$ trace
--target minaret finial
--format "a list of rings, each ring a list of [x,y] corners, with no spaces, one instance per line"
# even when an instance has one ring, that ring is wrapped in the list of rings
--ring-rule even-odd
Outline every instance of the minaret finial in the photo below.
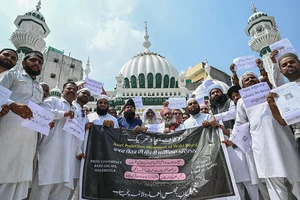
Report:
[[[85,70],[84,71],[87,77],[88,77],[88,76],[90,73],[91,72],[90,67],[90,57],[88,57],[88,59]]]
[[[147,21],[144,21],[145,25],[145,37],[144,35],[145,43],[144,41],[143,45],[146,49],[146,51],[150,51],[149,48],[151,45],[151,44],[148,39],[149,39],[148,30],[147,25]]]
[[[257,10],[253,2],[251,3],[252,5],[252,10],[254,14],[255,12],[256,14]]]
[[[36,6],[36,10],[39,11],[41,8],[41,0],[39,0]]]

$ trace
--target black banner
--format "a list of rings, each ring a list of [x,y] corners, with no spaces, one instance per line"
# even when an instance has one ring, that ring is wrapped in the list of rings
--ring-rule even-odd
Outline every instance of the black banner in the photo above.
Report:
[[[191,199],[197,200],[229,196],[235,195],[229,173],[218,135],[215,129],[199,127],[176,132],[172,134],[160,134],[142,133],[136,134],[130,131],[123,131],[116,129],[93,125],[90,130],[86,150],[86,157],[84,167],[83,180],[82,197],[88,199],[106,200],[143,199],[167,199],[171,200],[182,199],[182,200]]]

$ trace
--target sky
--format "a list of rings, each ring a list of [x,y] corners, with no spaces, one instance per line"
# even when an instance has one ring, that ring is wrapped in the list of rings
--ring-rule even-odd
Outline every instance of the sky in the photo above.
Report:
[[[299,26],[300,13],[300,0],[177,0],[95,0],[91,1],[73,0],[42,0],[40,12],[44,15],[47,24],[51,32],[45,40],[47,45],[64,51],[66,55],[82,60],[84,69],[89,56],[90,57],[91,71],[90,77],[104,83],[105,90],[111,90],[116,86],[115,77],[119,72],[123,65],[135,55],[144,51],[142,44],[144,40],[144,21],[148,21],[148,29],[151,45],[150,50],[164,56],[179,72],[184,71],[200,62],[204,62],[206,57],[210,65],[230,74],[229,67],[234,58],[247,55],[254,55],[259,58],[259,53],[252,51],[248,44],[250,38],[244,32],[248,19],[252,13],[251,2],[255,4],[257,11],[262,11],[274,17],[282,38],[288,38],[296,50],[300,51]],[[34,10],[38,0],[11,0],[1,4],[0,11],[1,22],[0,41],[0,48],[8,47],[14,48],[9,39],[11,35],[16,29],[14,21],[18,15],[22,15],[29,11]]]

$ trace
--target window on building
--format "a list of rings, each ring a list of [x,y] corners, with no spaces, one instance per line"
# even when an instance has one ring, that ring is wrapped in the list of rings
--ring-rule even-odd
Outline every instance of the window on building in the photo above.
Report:
[[[173,76],[170,80],[170,88],[175,88],[175,78]]]
[[[51,73],[50,76],[51,78],[55,79],[56,75],[55,73]]]
[[[139,80],[139,88],[145,88],[145,75],[143,74],[139,74],[138,78]]]
[[[156,84],[156,88],[161,88],[162,87],[161,83],[162,85],[162,75],[159,73],[155,75]]]
[[[168,88],[169,86],[169,77],[170,76],[166,75],[164,77],[164,84],[163,88]]]
[[[129,79],[127,78],[124,79],[124,84],[125,88],[129,88]]]
[[[151,73],[150,72],[147,76],[148,88],[153,88],[153,74]]]
[[[54,62],[57,63],[59,62],[59,59],[58,58],[54,58]]]
[[[131,88],[137,88],[136,78],[133,74],[133,76],[131,76]]]
[[[71,64],[70,67],[71,69],[75,69],[75,64]]]

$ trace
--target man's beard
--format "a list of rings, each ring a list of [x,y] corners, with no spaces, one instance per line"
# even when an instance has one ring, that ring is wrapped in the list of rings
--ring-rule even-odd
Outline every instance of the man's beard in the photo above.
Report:
[[[228,99],[228,97],[224,94],[220,96],[217,96],[213,99],[215,100],[210,100],[211,107],[217,107],[217,105],[223,105]]]
[[[156,119],[154,118],[150,119],[148,118],[143,122],[146,124],[156,124]]]
[[[26,68],[24,65],[24,69],[29,75],[36,76],[40,75],[41,71],[42,70],[36,71],[32,70],[30,67],[26,66]]]
[[[135,118],[135,111],[126,111],[125,113],[124,111],[124,116],[127,120],[131,120]]]
[[[165,128],[170,128],[172,125],[176,124],[176,120],[173,116],[171,119],[164,119],[161,121],[165,124]]]
[[[197,108],[193,110],[189,109],[189,114],[194,115],[198,114],[199,112],[200,114],[200,107]]]
[[[97,107],[97,111],[96,109],[98,115],[102,116],[107,114],[108,110],[108,108],[106,109],[101,109]]]
[[[8,70],[14,67],[14,64],[13,66],[12,62],[7,63],[3,61],[6,59],[2,59],[1,61],[0,59],[0,66],[3,67]]]

